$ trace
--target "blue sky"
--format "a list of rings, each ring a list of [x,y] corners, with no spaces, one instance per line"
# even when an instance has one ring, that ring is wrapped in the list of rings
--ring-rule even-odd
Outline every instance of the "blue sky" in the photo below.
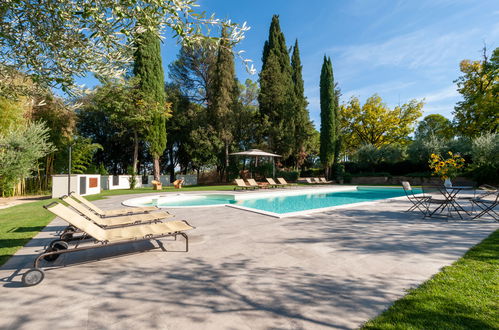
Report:
[[[285,35],[287,44],[291,46],[296,38],[299,42],[305,83],[305,93],[308,99],[311,118],[319,126],[319,79],[323,56],[331,56],[336,81],[342,92],[341,102],[345,102],[352,96],[357,96],[363,101],[374,93],[378,93],[389,106],[405,103],[411,99],[425,99],[424,115],[439,113],[451,119],[454,104],[460,99],[453,81],[459,77],[459,62],[463,59],[480,59],[482,46],[486,43],[489,51],[499,46],[499,0],[493,0],[353,0],[331,1],[274,0],[260,1],[200,0],[198,10],[216,14],[220,18],[229,18],[239,23],[246,22],[252,28],[237,48],[246,50],[246,57],[252,59],[257,70],[261,70],[261,55],[264,42],[267,38],[272,14],[279,14],[281,28]],[[178,49],[174,41],[167,36],[162,47],[163,60],[167,77],[167,65],[175,59]],[[236,65],[239,79],[243,82],[247,77],[257,81],[258,75],[249,76],[239,60]],[[92,80],[85,79],[88,85],[92,86]]]

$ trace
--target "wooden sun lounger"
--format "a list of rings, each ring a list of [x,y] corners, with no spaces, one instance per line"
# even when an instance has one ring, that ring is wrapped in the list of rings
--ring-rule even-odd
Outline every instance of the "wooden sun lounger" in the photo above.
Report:
[[[273,178],[266,178],[267,182],[268,182],[270,187],[273,188],[285,187],[286,185],[284,184],[276,183]]]
[[[288,183],[284,178],[280,177],[281,178],[277,178],[278,182],[283,185],[286,186],[295,186],[298,184],[294,183]]]
[[[254,179],[247,179],[247,181],[249,185],[250,186],[256,188],[269,188],[268,185],[261,184],[257,183]]]
[[[334,182],[332,181],[326,180],[326,179],[325,177],[321,177],[319,178],[321,183],[326,184],[330,184]]]
[[[147,213],[160,210],[158,208],[153,206],[149,207],[134,207],[112,210],[103,210],[98,207],[94,204],[90,202],[82,196],[81,196],[73,192],[69,195],[77,200],[95,213],[102,217],[117,216],[123,215],[127,215],[139,213]]]
[[[80,247],[78,243],[71,248],[67,242],[60,240],[56,240],[51,243],[45,252],[42,253],[35,259],[33,268],[24,273],[22,277],[22,282],[27,286],[37,285],[44,279],[44,273],[40,266],[40,261],[43,259],[47,261],[54,261],[62,254],[100,248],[114,245],[123,244],[145,240],[151,240],[171,236],[176,238],[179,234],[185,238],[186,246],[185,251],[188,252],[188,236],[183,232],[194,228],[185,221],[173,221],[156,223],[142,224],[131,226],[112,228],[103,228],[101,227],[60,203],[53,202],[43,207],[49,211],[66,221],[71,225],[85,233],[85,238],[92,238],[95,244]]]
[[[256,187],[245,184],[247,183],[242,179],[235,179],[236,185],[234,188],[234,190],[241,189],[241,190],[246,189],[255,189],[260,187]]]

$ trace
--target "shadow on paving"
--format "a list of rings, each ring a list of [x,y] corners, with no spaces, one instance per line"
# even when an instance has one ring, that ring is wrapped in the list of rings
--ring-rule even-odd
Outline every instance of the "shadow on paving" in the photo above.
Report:
[[[296,230],[296,237],[280,240],[275,244],[289,243],[316,244],[321,243],[326,244],[333,243],[336,250],[340,249],[355,251],[364,254],[390,253],[399,255],[416,253],[420,254],[447,253],[460,248],[468,248],[476,242],[476,236],[485,237],[491,230],[490,226],[481,229],[483,224],[493,225],[493,221],[479,220],[457,220],[447,221],[440,219],[422,219],[419,213],[406,213],[398,211],[354,210],[336,210],[338,211],[315,214],[309,218],[289,218],[282,224],[291,231]],[[338,217],[350,219],[347,221],[335,221]],[[452,241],[452,246],[449,246],[449,241]],[[473,234],[469,235],[472,227]]]
[[[228,261],[215,266],[198,258],[186,258],[182,263],[160,270],[151,267],[143,269],[130,268],[123,273],[123,265],[116,267],[112,265],[106,270],[95,267],[98,280],[89,282],[87,278],[59,284],[69,290],[76,290],[90,296],[99,297],[95,304],[88,312],[89,328],[104,328],[109,326],[107,315],[116,315],[117,319],[135,318],[144,313],[152,315],[155,306],[160,306],[168,311],[169,318],[180,317],[189,318],[191,322],[205,322],[205,315],[216,314],[245,313],[249,315],[263,312],[274,317],[283,318],[320,326],[345,329],[350,327],[334,322],[338,315],[331,315],[332,307],[347,312],[369,311],[373,309],[379,310],[383,308],[387,297],[382,280],[375,277],[367,282],[363,279],[352,278],[341,280],[326,274],[316,274],[313,270],[300,267],[252,267],[252,261],[241,255],[233,255]],[[22,311],[18,311],[19,315],[11,326],[21,325],[30,316]],[[57,322],[62,315],[56,313],[52,315],[46,315],[46,322]],[[38,297],[38,301],[58,297],[54,291],[52,298],[48,293]],[[159,324],[143,324],[147,327],[161,326]],[[194,309],[199,313],[185,313]],[[110,289],[109,282],[114,284]]]

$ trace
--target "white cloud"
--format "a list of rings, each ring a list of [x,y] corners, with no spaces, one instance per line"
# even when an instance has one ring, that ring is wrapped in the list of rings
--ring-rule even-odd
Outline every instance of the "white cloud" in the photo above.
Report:
[[[383,99],[383,94],[384,94],[399,90],[402,90],[414,85],[416,83],[414,82],[390,81],[390,82],[378,84],[369,85],[358,89],[345,91],[342,97],[346,100],[353,96],[368,97],[376,93],[380,95]]]
[[[428,29],[422,29],[417,31],[397,36],[379,43],[371,43],[341,47],[334,47],[330,50],[340,55],[341,61],[352,64],[367,63],[372,66],[395,66],[413,69],[436,67],[449,62],[449,58],[454,58],[456,55],[461,53],[461,49],[467,47],[463,44],[463,40],[467,40],[474,39],[480,34],[478,29],[472,29],[465,32],[452,32],[445,34],[439,34],[435,31]]]
[[[424,98],[426,103],[437,103],[444,100],[453,99],[457,98],[460,95],[456,88],[456,85],[452,85],[432,93],[426,95],[422,95],[422,96],[418,98],[420,99]]]

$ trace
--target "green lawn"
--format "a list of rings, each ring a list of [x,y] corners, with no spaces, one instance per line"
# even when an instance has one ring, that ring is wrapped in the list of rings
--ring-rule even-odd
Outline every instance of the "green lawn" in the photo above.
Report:
[[[362,329],[499,329],[499,230],[471,249],[460,259],[450,266],[446,267],[429,280],[417,288],[412,290],[403,298],[397,301],[386,311],[374,319],[366,323]]]
[[[42,206],[51,202],[54,199],[46,199],[38,201],[17,205],[4,209],[0,209],[0,265],[4,264],[15,252],[23,246],[42,229],[54,218],[53,214],[43,208]]]

